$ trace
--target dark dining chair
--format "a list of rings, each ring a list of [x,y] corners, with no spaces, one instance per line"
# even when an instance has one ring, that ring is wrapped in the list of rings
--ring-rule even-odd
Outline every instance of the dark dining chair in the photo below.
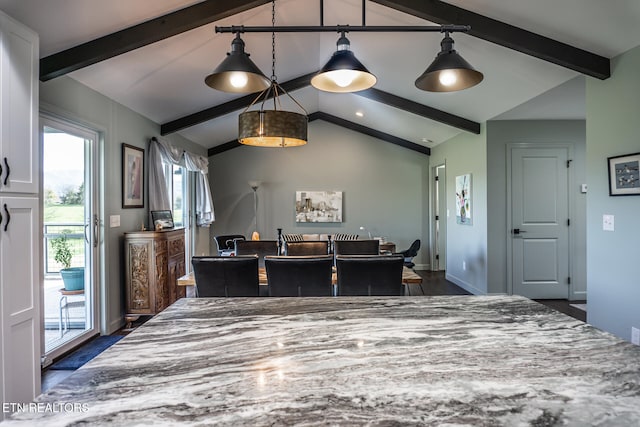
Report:
[[[264,256],[274,256],[278,255],[278,246],[276,240],[235,240],[235,255],[257,255],[259,260],[259,267],[264,267]]]
[[[338,288],[337,296],[372,296],[403,295],[402,275],[404,258],[402,256],[390,255],[371,256],[354,255],[350,256],[337,256],[336,261]]]
[[[250,256],[196,256],[192,257],[196,287],[197,297],[248,297],[259,296],[258,259],[254,254]]]
[[[421,242],[419,239],[416,239],[410,246],[408,249],[393,254],[396,255],[402,255],[404,259],[404,266],[412,269],[415,265],[412,260],[417,254],[420,248]]]
[[[336,255],[379,255],[379,240],[334,240],[334,251]]]
[[[328,255],[329,251],[329,244],[327,239],[323,241],[289,241],[285,242],[285,255],[290,256],[324,255]]]
[[[269,292],[269,296],[302,297],[325,296],[332,296],[332,275],[333,257],[329,255],[323,256],[265,256],[265,265]]]
[[[245,240],[245,236],[237,234],[230,235],[223,235],[213,236],[217,246],[218,255],[228,255],[232,253],[235,249],[235,240]]]

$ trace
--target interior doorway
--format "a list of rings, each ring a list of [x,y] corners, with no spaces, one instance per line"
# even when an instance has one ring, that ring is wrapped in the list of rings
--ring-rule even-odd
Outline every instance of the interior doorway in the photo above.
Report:
[[[433,257],[432,261],[433,271],[442,271],[446,270],[446,220],[447,216],[446,199],[446,168],[445,163],[434,167],[434,180],[433,191],[434,199],[433,244]]]
[[[569,191],[571,152],[571,146],[536,144],[538,145],[514,144],[510,147],[510,153],[508,166],[510,178],[507,185],[508,203],[510,210],[508,219],[510,227],[508,252],[512,293],[534,299],[568,299],[569,295],[571,250],[570,241],[570,214]]]
[[[42,159],[43,270],[44,275],[42,296],[43,328],[43,345],[45,360],[52,359],[99,333],[98,322],[99,293],[97,292],[99,227],[98,208],[98,133],[94,131],[60,119],[41,115]]]

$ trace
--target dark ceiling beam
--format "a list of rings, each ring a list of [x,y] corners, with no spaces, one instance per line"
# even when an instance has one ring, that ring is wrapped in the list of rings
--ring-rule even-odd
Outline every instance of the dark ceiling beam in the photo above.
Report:
[[[429,119],[476,134],[480,134],[480,124],[456,115],[452,114],[373,88],[364,91],[354,92],[354,94],[368,98]],[[251,94],[233,100],[183,117],[161,125],[161,135],[166,135],[216,118],[246,108],[255,98],[257,94]],[[310,85],[310,80],[317,73],[313,72],[288,81],[281,84],[284,89],[289,92],[303,88]]]
[[[430,155],[430,148],[409,141],[380,131],[340,118],[323,112],[318,112],[310,114],[310,120],[319,119],[351,130],[357,132],[406,148],[423,154]]]
[[[202,2],[156,18],[51,55],[40,59],[40,80],[44,82],[82,68],[173,36],[271,2],[267,0],[239,0],[229,1],[207,0]]]
[[[451,24],[470,25],[471,29],[468,34],[494,43],[576,71],[594,77],[605,80],[611,76],[609,59],[537,34],[484,16],[438,0],[371,0],[374,2],[429,21],[440,25]]]
[[[430,148],[422,146],[407,140],[382,132],[370,128],[323,112],[315,112],[308,115],[309,122],[317,120],[322,120],[342,127],[347,129],[373,137],[423,154],[430,155]],[[208,149],[208,156],[210,157],[230,150],[242,146],[237,140],[233,140]]]
[[[448,125],[480,135],[480,123],[475,122],[419,103],[373,88],[353,93],[356,95],[361,96],[414,114]]]
[[[245,109],[248,106],[256,99],[257,94],[253,93],[233,100],[180,118],[161,125],[161,135],[166,135],[216,118],[232,112]],[[279,85],[288,92],[291,92],[309,86],[311,78],[316,74],[313,72],[282,83]]]

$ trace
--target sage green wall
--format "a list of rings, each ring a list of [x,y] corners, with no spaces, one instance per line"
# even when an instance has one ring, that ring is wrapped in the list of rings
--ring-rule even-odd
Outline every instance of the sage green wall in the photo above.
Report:
[[[570,207],[572,226],[571,242],[572,246],[570,300],[582,300],[586,298],[586,195],[580,191],[580,184],[585,183],[585,122],[580,120],[522,121],[491,121],[487,123],[487,134],[488,150],[487,154],[488,186],[488,293],[508,293],[507,266],[507,242],[510,235],[507,226],[508,222],[507,195],[507,168],[508,144],[513,143],[548,144],[567,144],[574,148],[570,172],[573,176],[573,184],[570,190]]]
[[[396,243],[398,250],[406,249],[414,239],[422,239],[422,248],[414,261],[421,268],[428,268],[429,253],[428,248],[428,156],[316,119],[309,124],[309,142],[306,146],[283,149],[241,147],[210,157],[210,179],[217,219],[211,229],[212,235],[240,233],[250,237],[253,228],[253,193],[248,184],[249,180],[259,180],[263,182],[258,191],[258,229],[262,239],[276,239],[278,227],[285,233],[332,233],[341,232],[362,234],[358,227],[364,226],[375,236],[383,236]],[[295,194],[297,190],[326,190],[343,191],[343,223],[296,223],[294,212]]]
[[[639,255],[640,229],[639,213],[640,209],[640,196],[609,197],[607,163],[608,157],[640,152],[640,46],[612,59],[612,77],[605,81],[587,78],[587,119],[586,124],[588,193],[587,198],[587,273],[589,293],[587,319],[589,323],[630,341],[631,326],[640,328],[640,259]],[[615,231],[611,232],[602,230],[602,214],[610,214],[615,216]]]
[[[446,278],[474,294],[488,294],[487,277],[487,154],[486,127],[483,123],[480,135],[463,133],[432,149],[430,163],[432,167],[446,163],[446,205],[448,214],[446,220]],[[471,203],[472,225],[462,225],[456,223],[456,214],[455,182],[456,176],[472,173],[471,185]]]
[[[104,243],[101,255],[105,268],[102,272],[104,287],[99,291],[105,306],[101,314],[101,332],[108,334],[120,328],[124,323],[124,279],[122,257],[124,232],[140,229],[142,223],[148,224],[148,208],[132,209],[121,209],[121,147],[122,142],[145,149],[148,154],[148,142],[152,136],[159,136],[160,126],[148,119],[68,77],[62,77],[40,84],[40,110],[82,125],[100,132],[102,140],[101,163],[104,178],[102,191],[103,195],[101,216],[103,224],[102,230]],[[206,156],[206,149],[177,135],[167,138],[174,144],[192,152]],[[209,251],[208,229],[198,229],[196,239],[196,253]],[[120,215],[120,228],[108,228],[109,215]],[[148,178],[145,172],[145,207],[148,207]],[[144,169],[148,169],[147,162]]]

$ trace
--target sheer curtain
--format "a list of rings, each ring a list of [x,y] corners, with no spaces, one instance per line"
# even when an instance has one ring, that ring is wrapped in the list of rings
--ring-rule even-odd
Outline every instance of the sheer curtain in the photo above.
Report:
[[[149,155],[150,172],[149,179],[149,200],[150,210],[170,210],[171,206],[165,177],[163,164],[173,164],[185,167],[187,170],[197,172],[197,176],[195,184],[196,195],[195,206],[197,226],[208,227],[215,219],[212,199],[208,179],[208,158],[196,155],[172,146],[164,139],[153,137],[150,142]]]

